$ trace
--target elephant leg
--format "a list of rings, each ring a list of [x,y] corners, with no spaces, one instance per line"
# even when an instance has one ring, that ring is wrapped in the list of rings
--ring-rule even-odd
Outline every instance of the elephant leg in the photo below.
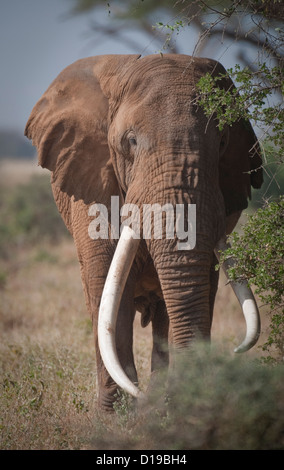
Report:
[[[169,319],[164,301],[160,300],[155,305],[151,321],[152,323],[152,332],[153,344],[151,360],[151,375],[148,387],[148,392],[151,396],[151,391],[157,389],[157,387],[164,387],[165,383],[163,381],[167,378],[163,376],[163,371],[167,370],[169,365],[169,347],[168,343],[169,333]]]
[[[169,337],[169,321],[164,301],[160,300],[157,304],[155,312],[152,319],[152,325],[153,345],[151,365],[151,371],[153,372],[160,369],[168,366],[169,364],[168,335]]]
[[[98,407],[105,411],[113,411],[113,404],[117,398],[118,387],[107,371],[104,365],[99,351],[97,326],[100,302],[105,282],[115,249],[115,246],[111,244],[109,240],[98,240],[94,241],[86,237],[89,220],[81,220],[82,216],[87,213],[80,207],[80,211],[74,211],[73,218],[74,234],[74,238],[77,249],[78,258],[80,263],[81,274],[87,308],[92,319],[94,335],[96,356],[97,388],[97,395]],[[122,366],[131,380],[137,383],[137,376],[135,368],[132,350],[134,309],[133,296],[134,276],[132,272],[126,285],[118,314],[116,340],[119,358]]]
[[[129,295],[129,290],[126,285],[125,292],[122,299],[118,314],[116,333],[116,345],[118,357],[121,365],[126,374],[134,384],[138,382],[137,374],[134,361],[133,350],[133,323],[135,315],[133,296]],[[98,344],[97,325],[97,320],[94,323],[94,329],[96,350],[97,374],[97,397],[99,410],[100,409],[107,412],[112,412],[114,403],[118,398],[120,389],[113,379],[111,377],[105,367],[101,358]]]
[[[97,332],[95,327],[94,329],[95,339],[96,361],[96,367],[97,383],[96,387],[97,391],[97,399],[98,409],[104,412],[113,412],[113,403],[115,402],[118,390],[118,387],[110,376],[103,363],[99,350]]]

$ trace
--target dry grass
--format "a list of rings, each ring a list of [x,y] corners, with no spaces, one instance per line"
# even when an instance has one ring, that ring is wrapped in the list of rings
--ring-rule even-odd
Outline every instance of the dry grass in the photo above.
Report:
[[[91,322],[86,311],[80,276],[79,267],[73,242],[71,240],[54,247],[41,245],[19,252],[14,260],[2,264],[2,268],[7,272],[5,286],[1,291],[0,322],[0,379],[1,388],[0,409],[0,449],[76,449],[88,448],[96,427],[96,376],[93,336]],[[142,381],[146,381],[150,360],[150,333],[141,329],[138,318],[135,340],[135,347],[138,358],[137,363]]]
[[[188,414],[191,406],[185,399],[185,407],[177,418],[174,414],[176,426],[166,411],[164,416],[158,405],[153,404],[133,417],[123,396],[118,406],[115,419],[97,415],[94,347],[91,323],[86,312],[77,259],[72,240],[67,240],[55,246],[38,242],[35,246],[18,250],[1,265],[0,271],[5,273],[5,280],[0,291],[1,298],[0,313],[0,449],[140,449],[169,448],[176,449],[221,447],[230,433],[227,421],[236,419],[228,413],[225,430],[221,442],[216,433],[214,440],[208,441],[208,433],[211,429],[212,419],[216,420],[216,407],[220,407],[220,394],[215,402],[212,393],[203,398],[204,402]],[[238,304],[222,275],[216,303],[212,341],[219,353],[232,357],[233,348],[242,338],[244,325]],[[150,366],[151,328],[141,329],[139,316],[135,323],[135,352],[138,371],[143,387],[148,383]],[[233,409],[237,400],[235,392],[231,394],[228,390],[222,400],[229,398],[226,406]],[[283,400],[278,400],[279,391],[271,388],[272,401],[283,410]],[[197,431],[186,439],[180,434],[183,424]],[[245,439],[254,448],[258,448],[256,442],[266,448],[271,444],[262,444],[261,438]],[[208,374],[205,388],[216,389],[216,379]],[[278,426],[271,434],[276,447],[284,446],[283,440],[278,442]],[[246,356],[245,364],[261,354],[256,348]],[[203,386],[194,380],[199,389],[187,394],[193,402]],[[219,361],[216,377],[229,368]],[[240,440],[235,441],[229,440],[231,446],[237,445],[241,448]],[[253,393],[260,393],[261,378]],[[221,375],[224,385],[228,387],[228,380]],[[274,423],[276,410],[272,409],[271,414]],[[249,422],[246,429],[247,434],[253,423]],[[213,418],[208,415],[206,410],[213,411]],[[224,420],[220,419],[220,428],[224,427]],[[182,424],[182,420],[186,415],[188,420]],[[246,368],[242,362],[240,371]],[[155,416],[155,423],[149,416]]]
[[[56,448],[76,448],[82,446],[78,442],[78,428],[89,425],[89,415],[95,407],[95,369],[93,359],[92,329],[85,311],[77,264],[74,254],[73,247],[70,243],[54,249],[37,248],[21,254],[11,270],[5,288],[1,294],[1,308],[0,312],[1,332],[1,380],[3,388],[1,411],[1,448],[25,449]]]

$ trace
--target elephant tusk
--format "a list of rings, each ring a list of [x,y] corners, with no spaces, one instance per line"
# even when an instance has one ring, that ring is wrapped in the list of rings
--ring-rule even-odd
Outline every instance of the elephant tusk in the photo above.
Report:
[[[259,338],[261,326],[259,311],[253,294],[247,282],[240,282],[230,281],[230,283],[242,308],[246,323],[247,330],[245,338],[241,344],[233,352],[239,353],[247,351],[255,345]],[[224,237],[220,239],[215,248],[215,254],[219,261],[220,259],[220,253],[230,247],[230,246]],[[228,279],[227,269],[234,266],[233,260],[226,260],[222,267]]]
[[[101,356],[105,366],[110,375],[117,384],[124,390],[135,397],[141,397],[142,393],[131,381],[127,376],[122,368],[117,354],[115,337],[117,317],[121,299],[128,276],[130,270],[139,245],[140,240],[132,238],[135,233],[129,226],[124,226],[119,240],[116,249],[106,280],[102,295],[99,312],[98,327],[98,339]]]

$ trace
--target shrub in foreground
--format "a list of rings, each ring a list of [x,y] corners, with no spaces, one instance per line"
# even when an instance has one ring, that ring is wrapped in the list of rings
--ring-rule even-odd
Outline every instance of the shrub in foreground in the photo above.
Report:
[[[174,450],[227,449],[246,450],[284,449],[284,368],[279,366],[271,368],[265,365],[241,357],[227,358],[205,348],[201,348],[192,355],[192,361],[190,366],[181,363],[172,377],[169,385],[170,397],[165,403],[161,398],[164,392],[159,387],[151,394],[147,403],[142,405],[136,416],[129,411],[128,422],[126,426],[126,400],[120,398],[121,408],[115,407],[118,415],[117,429],[110,433],[109,427],[100,427],[100,434],[94,437],[93,442],[95,448],[110,449],[145,449]]]

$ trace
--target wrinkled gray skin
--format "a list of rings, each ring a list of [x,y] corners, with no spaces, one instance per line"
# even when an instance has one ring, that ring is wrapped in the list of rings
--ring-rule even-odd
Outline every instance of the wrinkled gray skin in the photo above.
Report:
[[[153,333],[152,371],[168,363],[168,354],[160,345],[168,339],[169,322],[173,349],[187,348],[195,337],[209,338],[218,277],[214,267],[216,261],[213,250],[221,236],[232,231],[250,196],[251,186],[258,188],[262,184],[261,160],[255,147],[256,139],[249,122],[240,121],[220,133],[213,118],[208,120],[196,103],[196,82],[208,71],[214,75],[224,72],[223,66],[213,60],[193,58],[183,55],[147,56],[143,58],[133,55],[118,56],[114,55],[89,58],[77,61],[59,75],[34,107],[26,127],[26,135],[31,138],[38,151],[39,165],[52,171],[52,187],[56,203],[66,225],[73,236],[78,254],[87,306],[93,321],[97,361],[98,387],[98,405],[105,410],[111,410],[117,386],[103,365],[97,343],[97,329],[98,309],[107,273],[114,253],[117,240],[92,240],[88,234],[88,227],[92,219],[88,215],[89,206],[95,202],[105,204],[110,211],[111,196],[119,195],[121,206],[124,202],[137,204],[194,203],[197,209],[197,243],[193,250],[177,251],[176,246],[177,240],[142,240],[128,279],[119,310],[116,335],[118,355],[122,366],[132,381],[137,381],[132,349],[134,315],[137,310],[142,313],[141,319],[143,326],[152,321]],[[233,84],[224,79],[219,86],[227,89]]]

